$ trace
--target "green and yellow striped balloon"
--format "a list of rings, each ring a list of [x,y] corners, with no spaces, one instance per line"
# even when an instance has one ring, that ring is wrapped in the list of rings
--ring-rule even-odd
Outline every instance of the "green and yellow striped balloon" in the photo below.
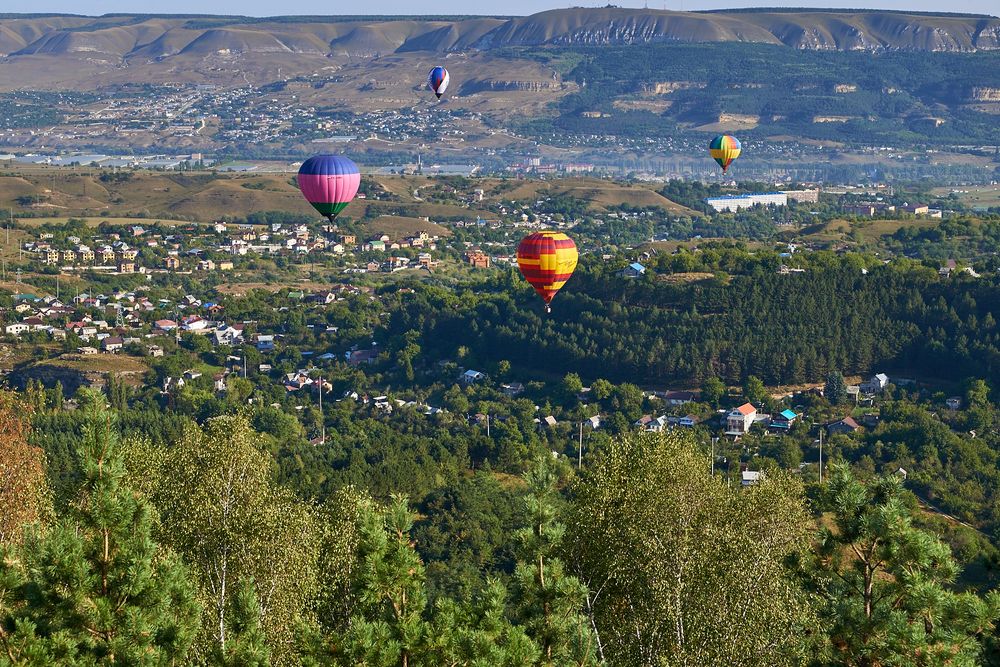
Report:
[[[728,135],[721,135],[716,137],[710,142],[709,151],[712,158],[722,167],[723,173],[725,173],[730,165],[741,154],[741,143],[735,137]]]

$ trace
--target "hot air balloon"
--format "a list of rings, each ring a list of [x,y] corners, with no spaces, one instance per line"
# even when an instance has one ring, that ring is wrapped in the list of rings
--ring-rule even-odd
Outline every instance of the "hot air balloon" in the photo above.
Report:
[[[360,185],[360,173],[356,164],[346,157],[334,155],[318,155],[310,158],[303,163],[298,173],[298,185],[303,195],[318,212],[332,220],[354,199]]]
[[[741,143],[735,137],[728,135],[721,135],[714,138],[709,145],[709,151],[711,156],[722,168],[724,174],[732,162],[739,157],[741,150]]]
[[[517,259],[519,268],[523,276],[542,298],[546,305],[546,311],[551,312],[550,302],[571,276],[577,264],[578,254],[575,244],[571,238],[564,233],[553,231],[543,231],[531,234],[521,241],[517,249]]]
[[[448,71],[443,66],[435,66],[430,72],[428,76],[428,86],[435,94],[439,100],[447,89],[450,79]]]

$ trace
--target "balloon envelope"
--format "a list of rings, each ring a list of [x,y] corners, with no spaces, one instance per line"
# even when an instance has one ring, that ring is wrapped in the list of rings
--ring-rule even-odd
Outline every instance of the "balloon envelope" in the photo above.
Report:
[[[298,173],[298,185],[303,195],[318,212],[332,220],[355,198],[360,185],[360,173],[356,164],[346,157],[334,155],[321,155],[309,158],[302,165]]]
[[[529,235],[522,240],[517,249],[517,259],[519,268],[523,276],[542,298],[547,306],[571,276],[576,267],[578,259],[578,251],[572,239],[564,233],[552,231],[543,231]]]
[[[428,76],[428,86],[435,94],[439,100],[445,92],[450,81],[450,76],[448,72],[444,67],[436,66],[430,72]]]
[[[741,152],[741,143],[735,137],[728,135],[721,135],[716,137],[710,142],[709,149],[711,157],[722,167],[724,174],[734,159],[738,158]]]

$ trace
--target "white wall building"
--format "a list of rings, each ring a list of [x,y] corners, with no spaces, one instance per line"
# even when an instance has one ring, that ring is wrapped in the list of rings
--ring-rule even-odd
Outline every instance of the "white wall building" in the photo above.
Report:
[[[721,212],[733,212],[752,207],[759,204],[764,205],[787,206],[789,196],[783,192],[764,193],[741,195],[730,195],[705,199],[706,203],[716,211]]]

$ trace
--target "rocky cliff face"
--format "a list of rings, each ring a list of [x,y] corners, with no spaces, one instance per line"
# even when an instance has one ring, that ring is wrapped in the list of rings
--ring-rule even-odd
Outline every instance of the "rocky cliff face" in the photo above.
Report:
[[[971,101],[980,102],[1000,102],[1000,88],[978,87],[974,87],[971,92],[969,97]]]
[[[461,88],[462,94],[469,94],[484,91],[517,91],[536,92],[562,89],[561,81],[555,80],[546,81],[542,80],[511,80],[489,79],[473,79],[464,83]]]
[[[480,48],[541,45],[597,45],[634,44],[669,41],[704,42],[734,41],[782,44],[793,48],[820,50],[891,50],[968,51],[1000,49],[1000,19],[987,17],[893,13],[877,11],[854,13],[796,11],[782,12],[676,12],[611,8],[601,9],[579,9],[557,10],[511,20],[486,34],[475,45]]]
[[[440,52],[496,49],[513,46],[618,45],[663,42],[754,42],[817,50],[902,50],[967,52],[1000,49],[1000,19],[982,16],[937,15],[871,11],[867,12],[780,11],[768,12],[678,12],[607,7],[598,9],[576,8],[555,10],[515,19],[482,18],[452,21],[412,19],[359,21],[330,18],[322,21],[250,20],[238,17],[199,18],[134,16],[15,18],[0,19],[0,52],[14,57],[32,55],[73,55],[90,59],[156,61],[183,56],[202,58],[221,53],[231,54],[252,53],[373,57],[412,51]]]

